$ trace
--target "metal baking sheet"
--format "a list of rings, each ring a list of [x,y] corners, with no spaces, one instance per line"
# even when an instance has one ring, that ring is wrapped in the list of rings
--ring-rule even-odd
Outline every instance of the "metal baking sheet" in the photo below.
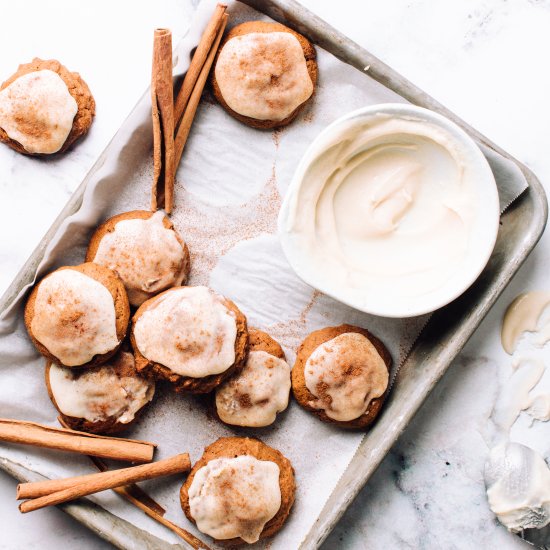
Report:
[[[530,187],[506,211],[502,218],[497,244],[488,265],[474,285],[458,299],[432,316],[397,375],[396,382],[380,418],[364,439],[352,461],[325,505],[316,522],[300,546],[302,550],[318,548],[375,470],[489,310],[539,240],[547,221],[547,205],[544,189],[531,171],[395,71],[293,0],[245,0],[246,4],[280,22],[295,29],[344,62],[360,70],[412,103],[438,112],[454,121],[473,137],[479,145],[483,145],[515,163],[525,176]],[[157,538],[84,500],[61,507],[76,519],[119,548],[178,548]],[[32,279],[46,247],[65,218],[79,209],[86,186],[87,178],[81,184],[13,282],[0,300],[0,311],[4,310]],[[30,480],[38,475],[21,465],[0,460],[0,467],[21,480]],[[100,168],[108,151],[108,147],[97,161],[90,173]],[[179,547],[187,548],[183,541]]]

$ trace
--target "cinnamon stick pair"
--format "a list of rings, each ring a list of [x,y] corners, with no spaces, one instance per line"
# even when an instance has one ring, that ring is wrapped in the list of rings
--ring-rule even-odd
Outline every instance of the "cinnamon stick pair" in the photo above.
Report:
[[[147,515],[156,521],[169,529],[184,540],[193,548],[197,550],[210,550],[210,548],[199,539],[184,529],[164,517],[166,510],[137,485],[133,483],[112,488],[113,491],[141,510]],[[104,472],[108,469],[106,464],[100,459],[89,455],[90,459],[100,472]],[[58,416],[58,420],[63,427],[68,428],[68,427],[62,418]]]
[[[30,512],[48,506],[55,505],[105,490],[141,481],[174,474],[188,472],[191,467],[189,455],[185,453],[156,462],[117,470],[55,480],[50,480],[19,484],[17,488],[17,499],[31,499],[20,504],[19,508],[22,513]]]
[[[218,4],[199,42],[180,90],[174,103],[172,71],[172,49],[171,32],[166,29],[156,29],[154,39],[153,64],[151,88],[154,148],[153,146],[154,169],[151,207],[153,211],[163,207],[167,213],[172,213],[173,203],[175,173],[179,164],[204,87],[227,23],[226,5]]]

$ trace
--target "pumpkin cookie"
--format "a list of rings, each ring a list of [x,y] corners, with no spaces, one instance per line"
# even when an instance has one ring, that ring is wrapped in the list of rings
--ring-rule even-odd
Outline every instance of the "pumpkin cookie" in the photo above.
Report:
[[[202,457],[194,466],[180,492],[181,505],[188,519],[197,525],[199,530],[228,545],[251,543],[273,535],[281,529],[289,514],[295,499],[295,480],[292,465],[280,452],[255,439],[234,437],[225,437],[218,440],[206,448]]]
[[[128,326],[130,314],[128,299],[122,282],[110,269],[91,263],[86,263],[79,265],[60,268],[46,276],[33,288],[25,308],[25,323],[30,337],[39,352],[47,358],[63,367],[93,367],[102,364],[115,354],[124,339]]]
[[[272,424],[275,420],[278,413],[283,411],[288,407],[289,394],[291,386],[290,377],[290,366],[286,363],[284,353],[280,345],[266,333],[259,330],[255,329],[249,331],[249,354],[244,368],[216,388],[214,401],[217,416],[223,422],[230,425],[253,427],[263,427]]]
[[[137,419],[154,396],[155,388],[154,382],[143,378],[137,373],[134,356],[128,346],[123,346],[116,355],[102,365],[88,369],[67,369],[49,361],[46,365],[45,376],[48,393],[53,404],[60,413],[65,424],[72,429],[98,434],[116,434],[129,428]]]
[[[317,79],[317,66],[315,49],[307,39],[286,26],[275,22],[253,21],[240,24],[231,29],[223,41],[217,54],[211,78],[214,96],[230,115],[250,126],[264,129],[281,127],[291,122],[313,95]]]
[[[95,111],[95,102],[87,85],[77,73],[71,72],[56,60],[43,60],[36,58],[30,63],[20,65],[16,73],[0,86],[0,140],[18,152],[31,155],[43,155],[63,152],[88,131],[91,125]]]
[[[134,314],[131,335],[131,341],[136,357],[136,366],[139,372],[169,381],[176,391],[184,391],[194,393],[208,393],[229,376],[244,366],[248,350],[248,335],[246,319],[234,303],[204,286],[172,288],[144,302]]]
[[[294,395],[300,405],[317,416],[320,420],[347,428],[364,428],[371,424],[380,412],[388,391],[389,373],[392,361],[389,353],[382,342],[365,329],[346,324],[335,327],[330,327],[315,331],[307,336],[298,350],[295,364],[292,371],[292,387]]]
[[[107,220],[94,232],[87,251],[86,260],[108,267],[117,273],[125,285],[131,305],[138,306],[151,297],[171,287],[179,286],[186,282],[189,273],[190,259],[188,247],[176,230],[169,218],[161,211],[154,212],[137,210],[119,214]]]

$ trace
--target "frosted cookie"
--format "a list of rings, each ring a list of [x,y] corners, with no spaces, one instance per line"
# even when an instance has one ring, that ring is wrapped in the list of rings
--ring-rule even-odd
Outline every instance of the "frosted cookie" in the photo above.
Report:
[[[229,376],[244,367],[248,349],[248,335],[246,319],[234,303],[204,286],[191,287],[176,287],[168,290],[143,303],[133,317],[131,342],[135,352],[138,371],[170,382],[176,391],[185,391],[195,393],[208,393]]]
[[[287,518],[295,499],[295,480],[292,465],[280,452],[255,439],[234,437],[221,438],[206,448],[202,457],[194,466],[180,492],[181,505],[188,519],[194,523],[200,531],[219,541],[232,545],[254,542],[273,535],[281,529]]]
[[[189,250],[168,217],[161,211],[153,212],[137,210],[120,214],[105,221],[93,234],[87,252],[86,261],[106,266],[116,272],[125,285],[131,305],[138,306],[151,297],[169,288],[182,285],[187,280],[190,264]]]
[[[381,341],[364,329],[350,325],[341,325],[315,331],[307,336],[298,350],[295,364],[292,370],[292,387],[294,395],[300,405],[314,414],[324,422],[333,423],[346,428],[364,428],[371,424],[379,413],[387,394],[389,379],[389,372],[392,361],[389,353]]]
[[[229,31],[219,49],[212,74],[212,84],[215,97],[228,113],[242,122],[256,128],[276,128],[290,123],[313,95],[317,79],[317,66],[315,49],[307,39],[286,26],[273,22],[253,21],[238,25]]]
[[[223,422],[230,425],[250,427],[263,427],[272,424],[275,420],[278,413],[284,411],[288,405],[291,384],[290,377],[290,368],[285,359],[284,353],[280,345],[266,333],[255,329],[249,331],[249,354],[244,368],[215,389],[215,408],[218,418]]]
[[[76,266],[63,267],[45,276],[33,289],[25,306],[25,322],[28,333],[39,352],[52,361],[65,367],[92,367],[102,364],[115,354],[125,337],[129,322],[130,313],[128,299],[122,282],[110,269],[91,263],[87,263]]]
[[[43,60],[36,58],[30,63],[20,65],[16,73],[0,86],[0,140],[18,152],[31,155],[44,155],[65,151],[90,129],[95,112],[95,102],[88,87],[78,73],[72,72],[55,60]]]
[[[118,353],[102,365],[88,369],[68,369],[47,361],[45,376],[49,396],[64,421],[71,429],[99,434],[115,434],[129,428],[135,421],[146,406],[154,398],[155,384],[139,375],[135,367],[135,360],[132,352],[128,349],[121,348]]]

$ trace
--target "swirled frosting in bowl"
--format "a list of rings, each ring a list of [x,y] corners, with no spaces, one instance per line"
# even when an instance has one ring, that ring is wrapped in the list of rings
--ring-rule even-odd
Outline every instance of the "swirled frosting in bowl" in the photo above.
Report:
[[[477,277],[487,262],[496,240],[499,217],[498,195],[493,175],[484,156],[469,136],[449,120],[428,110],[408,105],[389,104],[360,109],[334,122],[312,143],[297,169],[279,216],[279,227],[283,248],[292,266],[300,277],[313,286],[341,301],[366,312],[392,317],[406,317],[433,311],[460,295]]]

